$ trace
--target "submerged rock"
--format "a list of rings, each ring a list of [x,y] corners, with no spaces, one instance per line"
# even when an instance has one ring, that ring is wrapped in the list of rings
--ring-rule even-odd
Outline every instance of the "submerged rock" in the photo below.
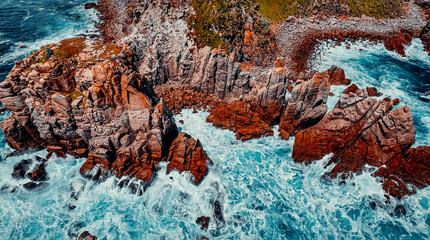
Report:
[[[207,217],[204,216],[197,218],[196,223],[200,225],[202,230],[207,230],[209,225],[210,219],[210,217]]]
[[[39,182],[40,183],[33,182],[29,182],[23,185],[23,186],[26,190],[33,191],[37,191],[41,190],[47,186],[47,183]]]
[[[25,176],[25,175],[29,169],[29,168],[32,164],[32,160],[30,159],[26,159],[22,160],[18,163],[13,166],[14,170],[12,174],[12,177],[17,179],[24,178]]]

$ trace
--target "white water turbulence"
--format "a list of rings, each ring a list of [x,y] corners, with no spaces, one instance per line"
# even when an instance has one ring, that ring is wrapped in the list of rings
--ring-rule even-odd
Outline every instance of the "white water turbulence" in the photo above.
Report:
[[[83,180],[78,171],[85,160],[69,157],[62,159],[55,157],[48,160],[47,170],[48,180],[40,191],[26,191],[22,185],[29,181],[13,179],[11,175],[14,165],[23,159],[32,159],[46,156],[46,151],[33,152],[14,157],[3,158],[12,149],[5,147],[2,152],[3,159],[0,164],[0,239],[74,239],[81,231],[88,231],[101,239],[199,239],[204,236],[210,239],[428,239],[430,235],[430,188],[422,189],[415,195],[406,197],[400,202],[386,200],[380,182],[371,175],[371,169],[341,184],[337,181],[328,183],[320,178],[330,167],[324,168],[329,156],[308,166],[294,163],[291,157],[293,140],[283,141],[277,136],[261,138],[243,143],[237,140],[232,132],[215,128],[205,121],[208,113],[204,112],[193,114],[191,110],[184,110],[182,114],[175,116],[177,122],[184,119],[184,124],[178,123],[180,129],[199,139],[213,162],[208,174],[198,187],[190,182],[191,174],[174,172],[166,176],[166,163],[162,164],[153,183],[142,196],[134,195],[128,188],[118,188],[116,179],[110,178],[101,184]],[[195,219],[201,216],[209,216],[211,220],[207,231],[201,230]],[[214,204],[217,200],[220,204],[224,221],[214,218]],[[406,208],[406,216],[396,214],[394,209],[399,203]]]
[[[352,43],[348,42],[344,42],[337,46],[330,41],[323,42],[316,51],[319,56],[316,61],[312,63],[313,68],[319,71],[323,71],[335,65],[345,70],[346,77],[352,80],[352,82],[361,88],[370,87],[375,87],[384,95],[380,97],[400,98],[402,105],[407,105],[411,108],[414,120],[414,124],[417,131],[416,140],[414,147],[424,145],[430,145],[430,57],[424,49],[422,42],[418,39],[414,39],[410,45],[406,47],[405,52],[406,58],[394,52],[386,50],[383,44],[372,44],[366,41]],[[336,86],[332,88],[335,96],[329,98],[328,105],[333,108],[346,86]]]

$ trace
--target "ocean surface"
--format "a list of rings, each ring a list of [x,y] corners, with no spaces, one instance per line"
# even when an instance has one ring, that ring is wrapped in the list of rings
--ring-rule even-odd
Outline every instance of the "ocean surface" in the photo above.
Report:
[[[331,168],[324,168],[329,156],[308,166],[294,163],[291,157],[293,140],[283,141],[277,136],[261,138],[243,143],[236,140],[232,132],[215,128],[204,120],[209,113],[201,112],[193,114],[191,110],[185,110],[175,117],[179,128],[200,140],[214,164],[210,167],[209,174],[198,187],[189,182],[191,174],[174,172],[166,176],[166,164],[162,164],[155,180],[142,196],[134,195],[127,189],[117,187],[117,182],[113,177],[100,184],[84,180],[78,172],[85,160],[69,156],[65,159],[53,157],[48,161],[47,170],[49,179],[40,191],[30,192],[22,187],[27,181],[13,179],[11,175],[14,165],[23,159],[33,159],[37,156],[46,157],[47,151],[26,152],[20,156],[5,158],[13,150],[6,145],[4,136],[0,135],[0,233],[0,239],[73,239],[84,230],[102,239],[199,239],[204,236],[210,239],[430,239],[430,187],[400,201],[386,201],[380,182],[370,175],[373,169],[369,169],[342,184],[335,181],[330,183],[321,180],[321,176]],[[361,87],[374,86],[387,96],[400,98],[403,103],[411,106],[417,131],[417,145],[429,145],[430,113],[430,104],[427,99],[430,81],[430,58],[423,51],[420,41],[415,41],[408,49],[406,59],[386,50],[380,45],[364,47],[367,43],[356,43],[348,50],[345,44],[337,47],[322,46],[321,50],[324,54],[314,65],[315,69],[323,70],[335,64],[345,69],[347,77]],[[94,30],[95,12],[83,10],[84,1],[13,1],[8,0],[0,2],[0,56],[2,60],[1,71],[1,81],[13,65],[13,59],[22,57],[43,45]],[[202,215],[211,217],[208,231],[201,230],[195,220]],[[225,222],[214,220],[213,204],[219,200]],[[334,96],[328,100],[332,108],[345,87],[333,87]],[[403,204],[407,215],[396,214],[395,207]],[[19,49],[19,45],[27,45],[27,49]],[[3,113],[0,118],[4,119],[8,113]]]
[[[14,65],[14,59],[20,59],[28,55],[33,51],[37,50],[42,46],[53,43],[82,34],[90,35],[94,33],[95,29],[94,23],[98,18],[95,10],[84,10],[84,4],[95,1],[87,0],[0,0],[0,81],[3,81]],[[24,45],[27,48],[19,48]]]

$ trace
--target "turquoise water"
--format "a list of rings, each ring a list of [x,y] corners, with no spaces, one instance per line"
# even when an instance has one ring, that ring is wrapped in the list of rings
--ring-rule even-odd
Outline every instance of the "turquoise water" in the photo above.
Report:
[[[380,97],[400,98],[401,104],[410,106],[413,113],[414,123],[417,130],[416,146],[421,145],[430,145],[430,57],[423,49],[424,47],[420,40],[414,39],[411,45],[406,48],[406,57],[402,57],[394,52],[387,51],[382,43],[371,47],[368,42],[357,43],[352,45],[347,50],[347,43],[343,43],[339,46],[332,47],[332,44],[326,42],[320,48],[321,56],[315,64],[315,69],[322,71],[334,64],[344,69],[347,77],[360,88],[372,86],[376,87],[384,95]],[[341,86],[339,87],[334,87],[335,96],[331,98],[331,104],[334,105],[345,87]]]
[[[292,140],[285,142],[276,136],[264,138],[243,143],[236,140],[232,132],[215,128],[204,121],[208,113],[202,112],[195,114],[187,110],[176,116],[176,120],[184,120],[184,125],[178,124],[181,129],[200,139],[214,163],[208,175],[199,187],[189,182],[190,174],[174,172],[166,176],[166,164],[162,165],[154,182],[142,196],[133,195],[129,190],[118,188],[114,177],[101,184],[86,181],[79,175],[79,168],[85,160],[69,157],[65,159],[51,158],[47,168],[49,185],[39,192],[29,192],[21,187],[26,181],[15,181],[10,175],[14,164],[23,159],[46,155],[46,151],[41,151],[19,157],[12,157],[0,162],[0,186],[10,186],[1,192],[0,209],[0,239],[66,239],[86,230],[104,239],[194,239],[204,236],[214,239],[428,239],[430,232],[430,189],[426,188],[400,202],[393,201],[385,204],[384,193],[379,182],[370,175],[371,169],[343,184],[323,182],[320,178],[329,169],[323,169],[328,157],[309,166],[294,163],[291,158]],[[217,200],[221,203],[225,223],[214,220],[212,202]],[[208,232],[201,230],[194,220],[201,216],[211,216]],[[406,210],[406,216],[396,216],[394,208],[401,203]],[[72,188],[81,189],[78,200],[71,199]],[[371,201],[382,207],[371,208]],[[69,206],[77,206],[71,211]]]
[[[166,176],[166,164],[162,164],[155,180],[142,196],[134,195],[127,189],[117,187],[117,179],[111,178],[100,184],[84,180],[78,172],[85,159],[68,158],[62,159],[55,157],[50,159],[47,166],[48,178],[46,185],[37,192],[27,191],[22,186],[28,181],[13,179],[11,175],[14,165],[23,159],[33,159],[37,156],[46,157],[47,151],[27,152],[20,156],[5,158],[12,150],[5,144],[4,135],[0,136],[0,239],[73,239],[81,232],[86,230],[102,239],[198,239],[203,236],[213,239],[430,239],[430,187],[420,191],[415,195],[406,197],[401,201],[386,202],[380,182],[371,176],[372,168],[342,184],[322,182],[321,177],[330,168],[324,168],[329,156],[308,166],[294,163],[291,157],[293,139],[286,142],[276,136],[259,139],[243,143],[236,140],[232,132],[215,128],[204,120],[209,113],[201,112],[193,114],[191,110],[185,110],[182,114],[175,116],[179,128],[200,140],[214,163],[204,181],[198,187],[190,183],[190,174],[174,172]],[[379,45],[360,50],[363,46],[355,45],[348,51],[345,46],[324,49],[325,53],[315,67],[322,70],[335,64],[345,69],[348,77],[361,87],[375,86],[387,96],[398,97],[412,108],[417,129],[417,145],[429,145],[430,110],[426,96],[429,86],[429,67],[430,59],[423,51],[419,41],[415,41],[407,51],[408,58],[402,58]],[[6,6],[15,9],[28,9],[15,17],[32,16],[33,25],[23,32],[36,32],[21,42],[14,44],[13,39],[20,39],[21,35],[0,34],[7,43],[1,42],[0,57],[8,62],[2,69],[4,77],[10,69],[13,56],[20,57],[43,45],[92,30],[93,13],[82,11],[83,1],[13,1],[7,0],[0,3],[0,31],[4,31],[6,21],[17,32],[21,25],[11,23]],[[211,220],[207,231],[201,230],[195,221],[199,216],[210,216]],[[215,220],[213,204],[217,200],[220,204],[225,222]],[[63,19],[57,24],[37,24],[38,15],[41,19]],[[394,210],[399,203],[406,208],[406,216],[397,215]],[[344,87],[336,87],[332,89],[338,98]],[[328,100],[332,108],[337,99],[333,97]],[[17,50],[22,43],[27,45],[29,49]],[[74,15],[82,16],[79,20]]]

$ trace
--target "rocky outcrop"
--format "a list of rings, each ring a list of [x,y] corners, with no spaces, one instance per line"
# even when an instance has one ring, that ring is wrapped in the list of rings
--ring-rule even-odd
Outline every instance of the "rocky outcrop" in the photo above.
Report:
[[[187,171],[191,173],[194,177],[194,183],[199,184],[208,171],[207,164],[212,162],[207,156],[199,140],[195,140],[189,135],[185,133],[180,133],[177,138],[173,142],[169,151],[169,155],[166,161],[169,162],[167,169],[167,173],[169,173],[173,170],[177,170],[180,172]]]
[[[134,58],[128,47],[98,43],[81,39],[72,39],[46,47],[23,60],[18,62],[6,80],[0,84],[0,101],[12,114],[1,125],[9,145],[20,150],[28,148],[45,148],[61,156],[67,153],[79,157],[88,157],[81,169],[81,175],[96,180],[102,180],[112,173],[118,177],[126,176],[139,179],[148,184],[153,179],[157,164],[168,157],[170,146],[178,134],[177,129],[168,106],[154,93],[151,83],[135,71]],[[49,49],[54,53],[50,58],[46,59],[45,49]],[[41,171],[36,171],[31,177],[40,178]],[[200,168],[206,167],[206,161],[198,161]],[[194,170],[185,165],[182,170]],[[189,151],[198,151],[194,148]]]
[[[254,138],[258,138],[265,135],[273,135],[272,125],[278,124],[282,107],[285,100],[285,95],[289,84],[286,72],[281,59],[276,60],[273,68],[266,68],[260,72],[254,72],[241,69],[246,67],[234,62],[228,59],[228,68],[219,66],[224,65],[228,55],[207,49],[201,51],[207,51],[213,59],[210,66],[205,67],[205,71],[198,75],[191,81],[173,82],[169,82],[163,85],[156,86],[156,91],[158,95],[162,96],[165,101],[175,113],[180,112],[182,108],[208,109],[211,113],[207,120],[216,126],[231,130],[235,132],[238,139],[247,140]],[[234,65],[234,75],[227,69]]]
[[[319,122],[326,113],[327,111],[327,107],[326,103],[330,90],[330,83],[329,85],[330,76],[326,73],[316,73],[312,79],[301,83],[294,87],[289,98],[281,118],[280,125],[280,134],[283,139],[288,140],[290,136],[294,136],[299,131],[307,128]]]
[[[394,108],[399,103],[398,99],[393,100],[386,98],[380,101],[369,97],[368,90],[364,89],[360,90],[349,91],[341,97],[335,108],[324,117],[319,123],[296,134],[293,152],[293,159],[297,162],[309,163],[322,158],[329,153],[333,153],[330,163],[336,164],[327,176],[332,178],[341,177],[347,177],[349,173],[356,173],[361,171],[365,165],[383,167],[375,174],[384,178],[384,189],[392,195],[400,198],[407,194],[412,194],[405,185],[410,183],[418,187],[423,187],[429,184],[429,179],[424,176],[429,169],[428,154],[428,147],[421,147],[417,149],[409,149],[415,143],[415,130],[410,109],[406,106]]]
[[[430,185],[430,146],[420,147],[414,149],[409,149],[405,152],[397,156],[388,162],[385,166],[380,168],[374,175],[384,178],[383,189],[391,195],[400,198],[406,195],[414,194],[417,188],[420,189]]]
[[[209,226],[210,218],[211,217],[200,216],[202,217],[197,218],[196,223],[201,226],[202,231],[203,230],[207,230]]]

